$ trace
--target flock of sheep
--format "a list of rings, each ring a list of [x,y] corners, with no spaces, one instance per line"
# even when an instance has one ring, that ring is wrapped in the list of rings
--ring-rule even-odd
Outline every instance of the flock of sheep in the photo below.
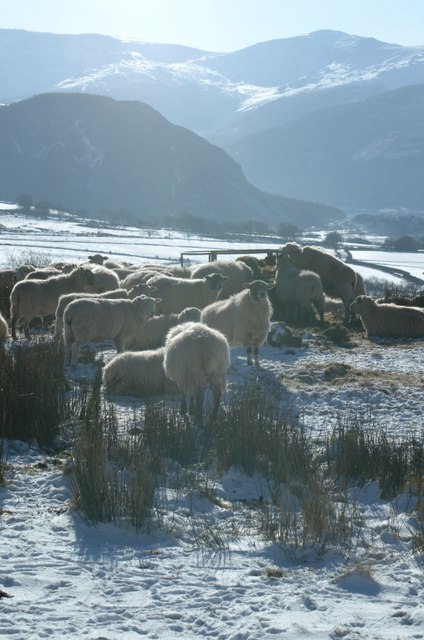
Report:
[[[343,306],[345,322],[357,314],[360,318],[368,336],[395,337],[424,337],[424,309],[380,303],[367,296],[363,279],[352,267],[320,248],[288,243],[278,251],[275,265],[246,255],[233,261],[219,260],[192,267],[165,266],[160,264],[145,264],[139,267],[119,263],[98,254],[79,264],[56,264],[44,269],[29,267],[0,270],[0,300],[10,299],[10,327],[12,338],[16,341],[18,324],[22,325],[26,338],[30,338],[30,323],[36,318],[55,317],[54,340],[63,341],[65,349],[65,366],[77,366],[82,345],[112,341],[118,353],[103,369],[103,382],[107,391],[122,393],[159,393],[179,389],[181,396],[181,411],[185,413],[189,406],[197,421],[202,419],[204,388],[210,388],[213,398],[212,418],[216,415],[227,380],[231,347],[245,347],[248,364],[259,366],[259,349],[266,342],[272,320],[283,320],[288,323],[323,323],[326,297],[339,299]],[[0,312],[0,338],[9,337],[9,324]]]

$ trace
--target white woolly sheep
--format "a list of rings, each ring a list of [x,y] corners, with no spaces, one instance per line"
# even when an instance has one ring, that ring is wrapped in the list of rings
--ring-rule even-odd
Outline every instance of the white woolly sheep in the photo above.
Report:
[[[0,339],[4,339],[9,336],[7,335],[9,334],[8,329],[8,325],[6,320],[0,312]]]
[[[19,281],[25,278],[26,276],[35,267],[29,266],[22,266],[15,269],[11,268],[0,269],[0,312],[7,316],[10,308],[10,295],[14,285]]]
[[[114,270],[115,269],[119,269],[127,265],[123,263],[115,260],[107,256],[104,256],[100,254],[95,254],[88,257],[88,262],[97,265],[103,266],[110,269]]]
[[[345,313],[345,320],[348,321],[350,314],[350,304],[355,299],[356,273],[349,265],[322,249],[310,246],[306,246],[302,248],[296,243],[288,243],[281,248],[281,252],[287,252],[294,263],[298,268],[312,271],[318,274],[321,278],[324,291],[330,298],[340,298],[343,302]]]
[[[83,267],[78,267],[69,274],[63,274],[43,280],[22,280],[16,283],[12,290],[10,298],[11,305],[10,309],[12,336],[16,341],[16,323],[22,319],[26,338],[30,339],[29,322],[36,317],[42,318],[55,313],[60,296],[75,291],[85,291],[94,285],[95,281],[92,271]]]
[[[227,277],[217,273],[213,273],[201,278],[192,279],[178,278],[162,275],[158,275],[154,276],[147,281],[149,285],[156,287],[156,293],[162,300],[158,308],[158,313],[165,314],[178,313],[187,307],[196,307],[201,309],[217,299],[217,297]]]
[[[177,325],[187,322],[200,322],[200,309],[193,307],[189,307],[177,314],[168,314],[155,316],[139,327],[133,340],[126,347],[132,350],[155,349],[160,347],[165,343],[165,339],[170,329]]]
[[[125,352],[117,355],[104,367],[103,374],[103,384],[108,392],[124,394],[138,394],[146,396],[155,395],[160,395],[166,393],[173,393],[178,387],[166,377],[164,369],[164,347],[156,349],[147,350],[140,352]]]
[[[227,278],[222,287],[221,291],[218,293],[217,300],[227,299],[232,295],[243,290],[245,284],[253,281],[253,271],[248,265],[240,261],[234,261],[219,260],[195,266],[191,269],[191,278],[202,278],[209,274],[215,273],[219,273]]]
[[[158,275],[167,275],[172,276],[172,274],[161,270],[157,270],[150,268],[148,269],[143,267],[136,270],[127,275],[122,281],[121,286],[124,288],[129,289],[140,284],[146,283],[151,277]]]
[[[260,280],[255,280],[244,290],[226,300],[217,301],[204,308],[201,314],[201,321],[209,326],[221,331],[226,337],[231,347],[244,346],[247,354],[247,364],[253,364],[252,355],[253,351],[256,366],[259,366],[259,349],[267,340],[272,312],[272,306],[267,293],[272,286]]]
[[[87,298],[107,298],[116,299],[133,297],[137,296],[130,296],[128,290],[120,288],[114,290],[101,293],[88,293],[74,292],[60,296],[55,314],[55,330],[54,339],[60,341],[63,339],[63,313],[68,304],[76,299]],[[149,293],[146,291],[141,291],[137,294],[139,295],[143,293]]]
[[[155,271],[155,272],[182,278],[191,278],[191,271],[190,267],[182,266],[178,264],[162,263],[144,263],[141,267],[142,269],[151,270]]]
[[[365,329],[368,337],[376,336],[381,337],[404,337],[409,338],[424,337],[424,309],[416,307],[411,307],[385,303],[379,304],[369,296],[362,295],[357,297],[351,305],[351,311],[358,314]]]
[[[32,279],[43,280],[63,273],[63,271],[55,267],[45,267],[43,268],[35,269],[29,272],[25,277],[25,279]]]
[[[88,263],[84,263],[84,266],[89,268],[95,276],[95,283],[90,292],[97,292],[97,293],[114,290],[120,287],[120,281],[118,276],[113,270],[101,265],[94,264]]]
[[[145,322],[154,315],[156,302],[154,298],[142,295],[133,299],[87,298],[78,299],[71,302],[65,309],[63,316],[65,351],[65,365],[76,365],[78,361],[80,348],[83,344],[113,341],[118,352],[121,352],[132,339],[136,332],[139,325]]]
[[[295,266],[286,253],[280,253],[278,257],[274,286],[271,297],[274,309],[275,319],[280,320],[285,320],[290,323],[297,322],[309,322],[314,319],[314,307],[318,313],[320,322],[323,325],[325,299],[321,277],[314,271],[302,270]]]
[[[16,269],[10,268],[0,269],[0,298],[9,298],[14,285],[19,281],[24,279],[28,273],[35,269],[33,266],[23,266]]]
[[[227,373],[230,363],[229,344],[222,333],[201,323],[188,322],[177,326],[170,330],[165,343],[164,368],[166,376],[178,384],[181,394],[181,413],[185,414],[187,410],[187,400],[190,399],[190,408],[193,412],[195,421],[201,422],[203,413],[204,395],[205,388],[211,389],[213,397],[213,407],[211,415],[212,420],[216,419],[222,394],[226,390],[227,378]]]

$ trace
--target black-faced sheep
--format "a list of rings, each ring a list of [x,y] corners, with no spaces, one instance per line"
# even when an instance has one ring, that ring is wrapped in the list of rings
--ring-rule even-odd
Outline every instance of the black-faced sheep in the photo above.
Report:
[[[325,297],[320,276],[312,271],[302,270],[295,266],[287,254],[283,252],[278,255],[274,288],[270,297],[274,308],[274,316],[276,320],[284,320],[290,323],[308,323],[314,320],[314,308],[318,313],[321,324],[323,325]]]
[[[10,310],[12,334],[13,339],[16,340],[16,325],[19,320],[23,320],[25,337],[30,339],[29,322],[36,317],[42,318],[55,313],[60,296],[70,292],[85,291],[95,284],[94,275],[91,270],[83,267],[78,267],[69,274],[63,274],[43,280],[22,280],[16,283],[12,290],[10,298],[11,303]]]
[[[185,414],[187,410],[187,400],[190,399],[190,404],[194,413],[194,418],[197,422],[201,422],[203,414],[204,392],[206,388],[211,389],[213,396],[213,408],[211,416],[212,420],[216,418],[218,411],[222,393],[225,391],[227,382],[227,373],[230,363],[229,345],[223,334],[201,323],[195,323],[189,322],[175,327],[169,331],[165,344],[164,367],[166,376],[178,384],[181,394],[181,413]]]
[[[66,306],[63,316],[65,349],[65,365],[76,365],[78,361],[80,348],[83,344],[109,341],[113,341],[118,352],[122,351],[133,338],[140,324],[145,322],[154,315],[156,302],[154,298],[142,295],[133,299],[87,298],[77,299]]]
[[[167,334],[174,326],[187,322],[196,322],[200,321],[200,310],[195,307],[189,307],[177,314],[157,315],[150,319],[139,327],[136,334],[131,342],[126,347],[132,350],[156,349],[164,345]]]
[[[132,352],[128,351],[117,355],[104,367],[103,374],[103,384],[108,392],[124,394],[139,394],[144,396],[159,395],[169,392],[174,392],[178,387],[166,377],[164,369],[164,348],[136,352]]]
[[[178,278],[162,275],[158,275],[154,276],[147,281],[148,285],[156,287],[155,294],[162,300],[158,307],[158,312],[162,314],[179,313],[187,307],[195,307],[202,309],[216,299],[227,277],[217,273],[213,273],[201,278],[192,279]]]
[[[356,272],[348,265],[339,259],[322,249],[309,246],[301,247],[296,243],[288,243],[281,248],[281,252],[287,252],[294,263],[299,269],[304,269],[312,271],[316,273],[320,276],[325,293],[331,298],[339,298],[343,301],[346,322],[350,316],[350,304],[355,299],[356,277]]]
[[[218,294],[217,300],[227,299],[232,295],[241,291],[245,285],[253,280],[253,272],[251,268],[243,262],[239,261],[234,261],[219,260],[195,266],[191,269],[191,279],[203,278],[209,274],[218,273],[225,277],[227,281],[223,282],[222,288]]]
[[[201,314],[201,321],[209,326],[221,331],[226,337],[231,347],[245,346],[247,355],[247,361],[249,365],[253,364],[252,353],[254,354],[255,365],[259,366],[259,349],[267,340],[272,312],[272,306],[268,297],[268,290],[273,286],[260,280],[256,280],[246,286],[247,288],[226,300],[217,301],[204,308]]]
[[[379,304],[369,296],[363,295],[357,297],[351,305],[351,311],[358,314],[366,331],[368,337],[376,336],[381,337],[405,337],[409,338],[424,337],[424,311],[422,308],[402,306],[398,305],[385,303]]]

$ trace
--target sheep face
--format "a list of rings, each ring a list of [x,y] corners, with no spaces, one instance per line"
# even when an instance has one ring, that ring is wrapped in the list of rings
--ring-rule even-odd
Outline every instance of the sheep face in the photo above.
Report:
[[[272,289],[274,285],[265,282],[261,280],[256,280],[251,283],[246,284],[246,288],[250,288],[250,294],[255,300],[259,301],[267,299],[268,295],[268,291]]]
[[[103,263],[107,258],[106,256],[102,256],[101,254],[95,254],[91,256],[88,256],[88,259],[91,263],[99,265],[102,265]]]
[[[135,285],[129,290],[128,295],[129,298],[133,299],[142,295],[146,295],[147,296],[151,293],[153,293],[156,289],[156,287],[148,285],[147,283],[141,283],[136,285]]]
[[[78,268],[74,270],[81,273],[85,282],[87,286],[95,286],[96,284],[96,280],[95,275],[89,268],[81,267],[76,267]]]
[[[219,292],[222,288],[225,281],[229,279],[229,276],[224,276],[219,273],[213,273],[205,276],[204,280],[208,283],[209,288],[213,291]]]
[[[133,304],[137,314],[140,318],[141,321],[145,321],[146,318],[152,318],[155,314],[156,308],[156,304],[160,303],[161,299],[157,299],[143,295],[137,297],[132,300],[132,304]]]
[[[349,308],[351,312],[360,314],[361,310],[361,309],[365,308],[365,306],[369,307],[370,303],[372,303],[372,299],[368,296],[364,295],[359,295],[361,296],[357,296],[355,300],[351,303]]]
[[[187,307],[178,315],[178,319],[181,323],[184,322],[200,322],[201,310],[196,307]]]

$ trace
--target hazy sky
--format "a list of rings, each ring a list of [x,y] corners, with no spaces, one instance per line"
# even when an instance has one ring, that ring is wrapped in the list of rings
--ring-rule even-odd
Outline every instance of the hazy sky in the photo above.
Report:
[[[424,0],[0,0],[0,28],[11,28],[58,33],[99,33],[122,37],[128,37],[150,42],[176,43],[213,51],[232,51],[263,41],[300,35],[321,29],[334,29],[357,35],[376,38],[382,41],[406,45],[424,45]]]

